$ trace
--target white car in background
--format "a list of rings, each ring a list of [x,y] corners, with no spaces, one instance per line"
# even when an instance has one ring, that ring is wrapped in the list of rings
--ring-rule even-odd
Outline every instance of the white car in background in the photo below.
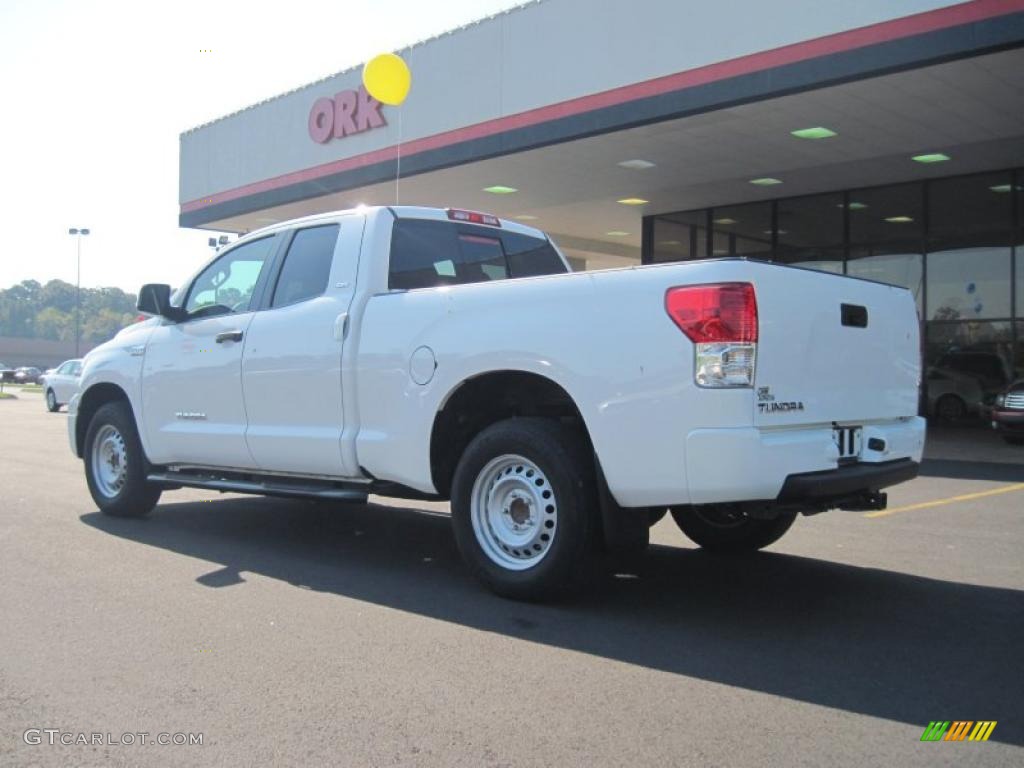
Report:
[[[73,359],[64,362],[52,372],[48,372],[42,379],[47,409],[51,412],[57,412],[61,406],[70,402],[72,397],[78,392],[82,368],[82,359]]]

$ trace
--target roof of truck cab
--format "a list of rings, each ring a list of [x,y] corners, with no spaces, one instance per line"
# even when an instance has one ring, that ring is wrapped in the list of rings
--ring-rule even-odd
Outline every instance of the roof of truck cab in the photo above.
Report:
[[[321,213],[275,223],[245,234],[231,244],[249,240],[261,236],[296,227],[334,220],[341,216],[358,214],[367,216],[387,210],[396,218],[425,219],[430,220],[449,221],[447,208],[423,206],[362,206],[355,208],[345,209]],[[548,237],[543,231],[523,224],[498,217],[502,230],[541,238]],[[485,227],[489,225],[474,225]]]

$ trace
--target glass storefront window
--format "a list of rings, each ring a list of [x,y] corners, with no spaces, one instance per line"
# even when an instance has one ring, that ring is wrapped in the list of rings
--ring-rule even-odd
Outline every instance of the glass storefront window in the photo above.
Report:
[[[929,189],[929,219],[927,275],[928,318],[934,320],[972,320],[1011,317],[1011,287],[1012,195],[1007,191],[1012,180],[1009,172],[944,179],[931,182]]]
[[[925,357],[926,363],[926,387],[930,403],[934,406],[942,392],[955,394],[965,403],[967,412],[974,415],[982,415],[979,406],[989,404],[1014,376],[1014,355],[1011,323],[1007,321],[986,321],[946,322],[932,321],[927,324]]]
[[[707,257],[707,214],[704,210],[657,216],[654,221],[653,233],[652,263],[660,263]]]
[[[888,253],[921,253],[924,233],[923,188],[921,183],[911,183],[851,191],[848,197],[850,241],[854,245],[884,246]]]
[[[888,249],[884,246],[851,246],[847,270],[848,275],[907,288],[913,293],[920,317],[923,309],[923,256],[919,253],[900,253],[898,246]],[[897,251],[892,253],[886,252],[890,250]]]
[[[928,253],[928,296],[929,320],[968,320],[1007,317],[1011,316],[1010,295],[1010,249],[978,247]]]
[[[1016,343],[1015,368],[1014,379],[1024,379],[1024,321],[1018,321],[1016,324]]]
[[[1016,262],[1015,266],[1016,282],[1016,318],[1024,318],[1024,237],[1018,236],[1018,243],[1016,247]]]
[[[1024,170],[978,174],[740,205],[658,217],[657,238],[677,243],[655,243],[656,261],[729,255],[743,255],[838,272],[857,277],[905,287],[913,293],[923,324],[925,366],[922,398],[928,417],[956,421],[966,418],[982,426],[989,406],[1010,380],[1024,379]],[[673,236],[658,222],[669,217],[685,228]],[[677,255],[666,255],[675,246]]]
[[[775,261],[839,273],[843,271],[844,237],[843,208],[843,195],[839,193],[824,194],[777,201],[777,245]]]
[[[712,225],[715,236],[713,242],[714,255],[719,256],[729,255],[756,258],[770,258],[772,253],[772,220],[771,201],[741,205],[717,207],[712,210]]]
[[[848,196],[850,247],[846,274],[905,287],[914,294],[919,315],[923,314],[923,192],[921,183],[911,183],[868,189],[851,191]]]
[[[1016,220],[1017,228],[1015,240],[1015,252],[1016,256],[1015,271],[1016,276],[1015,317],[1019,319],[1024,318],[1024,170],[1018,170],[1015,175],[1015,182],[1014,197],[1016,201]],[[1024,344],[1021,338],[1021,331],[1024,330],[1024,325],[1018,323],[1018,344]],[[1019,354],[1017,358],[1017,364],[1019,368],[1024,369],[1024,357]],[[1024,347],[1020,350],[1024,353]]]

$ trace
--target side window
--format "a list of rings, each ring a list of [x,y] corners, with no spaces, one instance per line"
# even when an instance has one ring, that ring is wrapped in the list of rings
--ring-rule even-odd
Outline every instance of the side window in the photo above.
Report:
[[[339,231],[339,224],[300,229],[294,236],[290,245],[274,291],[271,306],[278,307],[296,303],[322,295],[326,290]]]
[[[67,375],[71,374],[74,363],[70,362],[66,362],[57,369],[56,373],[60,375]]]
[[[81,374],[82,366],[82,362],[75,362],[70,364],[70,369],[66,373],[72,376],[78,376]]]
[[[221,314],[240,313],[249,311],[253,293],[259,277],[269,257],[275,239],[271,236],[247,243],[232,249],[209,265],[194,281],[184,307],[190,316],[201,317]]]
[[[399,220],[394,223],[389,270],[389,287],[393,289],[411,289],[433,286],[452,285],[458,283],[454,261],[456,257],[455,228],[442,222],[418,220]]]
[[[514,278],[567,273],[567,269],[561,258],[548,240],[511,232],[502,236],[509,266],[510,276]]]

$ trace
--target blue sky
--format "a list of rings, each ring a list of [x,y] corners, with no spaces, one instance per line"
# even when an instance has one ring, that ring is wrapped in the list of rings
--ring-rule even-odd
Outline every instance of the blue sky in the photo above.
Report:
[[[393,50],[518,4],[513,0],[377,0],[290,0],[278,4],[231,0],[180,0],[173,2],[2,0],[0,4],[0,67],[4,117],[0,122],[0,211],[5,212],[5,244],[0,260],[0,288],[31,277],[42,282],[54,278],[75,282],[75,246],[68,227],[90,227],[93,233],[82,244],[82,284],[88,286],[111,285],[135,291],[142,282],[180,282],[210,256],[206,232],[177,228],[178,136],[181,131],[362,62],[378,52]]]

